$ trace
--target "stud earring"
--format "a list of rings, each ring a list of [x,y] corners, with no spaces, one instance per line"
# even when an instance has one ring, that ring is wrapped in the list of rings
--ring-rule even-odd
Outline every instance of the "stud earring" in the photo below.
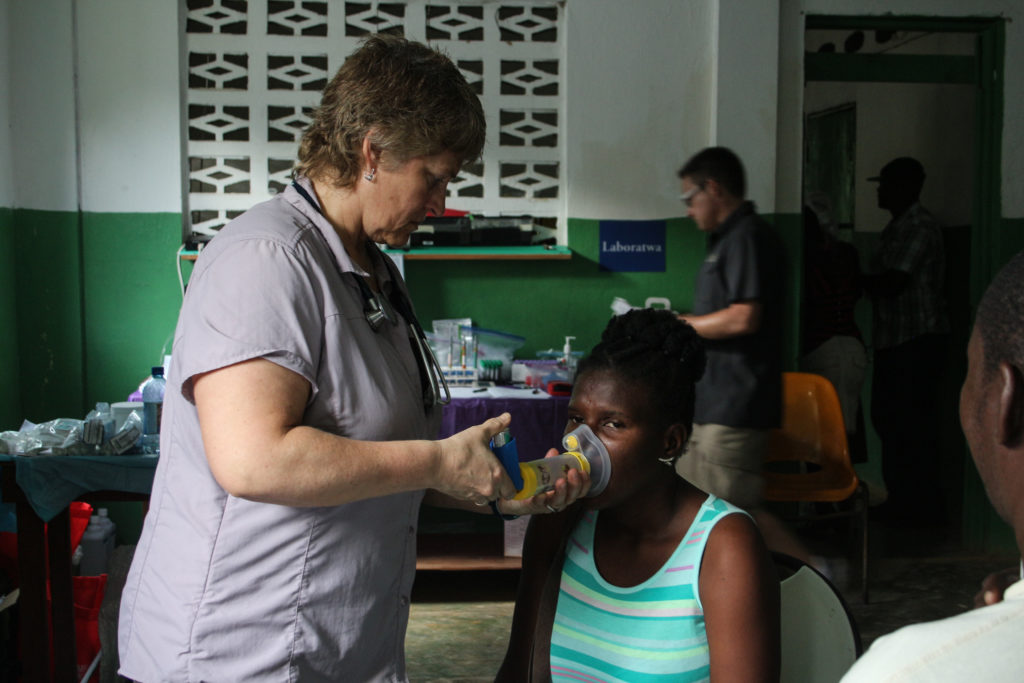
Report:
[[[364,179],[371,182],[375,179],[376,168],[371,168],[368,172],[364,173]]]

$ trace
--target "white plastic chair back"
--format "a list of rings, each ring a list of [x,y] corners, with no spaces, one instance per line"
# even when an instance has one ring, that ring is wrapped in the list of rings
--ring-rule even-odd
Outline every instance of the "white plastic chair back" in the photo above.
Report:
[[[781,581],[781,683],[833,683],[839,681],[861,653],[860,636],[853,618],[840,594],[828,580],[812,568],[790,557],[774,554]]]

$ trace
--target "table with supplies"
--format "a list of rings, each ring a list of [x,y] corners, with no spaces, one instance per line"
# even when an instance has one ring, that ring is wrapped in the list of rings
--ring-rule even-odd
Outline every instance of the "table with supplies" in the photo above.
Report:
[[[0,455],[0,495],[3,501],[15,505],[19,583],[18,615],[23,679],[29,681],[78,681],[72,591],[71,543],[69,506],[74,501],[148,501],[158,456],[20,456]]]
[[[0,498],[15,507],[17,532],[17,555],[20,594],[18,600],[19,629],[24,680],[35,681],[77,681],[72,584],[70,519],[69,508],[71,502],[148,501],[158,456],[22,456],[0,455]],[[511,431],[517,442],[521,460],[542,458],[549,448],[558,448],[567,420],[568,396],[553,397],[530,388],[492,387],[483,389],[453,388],[453,401],[444,408],[441,431],[442,438],[508,411],[512,416]],[[476,537],[470,535],[459,537],[455,554],[421,536],[420,569],[458,569],[519,568],[520,557],[504,557],[501,533]]]

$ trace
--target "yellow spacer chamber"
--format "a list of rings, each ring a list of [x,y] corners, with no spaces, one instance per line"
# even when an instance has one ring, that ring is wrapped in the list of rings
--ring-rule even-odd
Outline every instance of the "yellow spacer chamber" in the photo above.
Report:
[[[524,486],[512,499],[516,500],[523,500],[553,489],[557,479],[565,477],[570,470],[574,469],[589,474],[591,469],[589,462],[578,449],[567,441],[565,445],[572,449],[557,456],[519,463]],[[580,444],[576,440],[576,447]]]

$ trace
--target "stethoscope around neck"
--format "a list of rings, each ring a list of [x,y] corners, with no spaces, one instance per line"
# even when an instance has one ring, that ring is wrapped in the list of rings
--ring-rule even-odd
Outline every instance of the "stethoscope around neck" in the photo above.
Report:
[[[451,400],[451,394],[442,370],[407,299],[397,287],[393,302],[384,297],[379,297],[368,285],[365,278],[355,272],[349,272],[359,288],[363,304],[364,317],[372,331],[378,333],[386,322],[396,326],[399,314],[406,322],[410,331],[409,337],[423,384],[423,399],[425,407],[429,408],[438,405],[448,405]],[[321,208],[301,185],[293,180],[292,185],[301,196],[323,217]],[[373,249],[377,250],[393,279],[397,279],[397,273],[376,246],[372,245]]]

